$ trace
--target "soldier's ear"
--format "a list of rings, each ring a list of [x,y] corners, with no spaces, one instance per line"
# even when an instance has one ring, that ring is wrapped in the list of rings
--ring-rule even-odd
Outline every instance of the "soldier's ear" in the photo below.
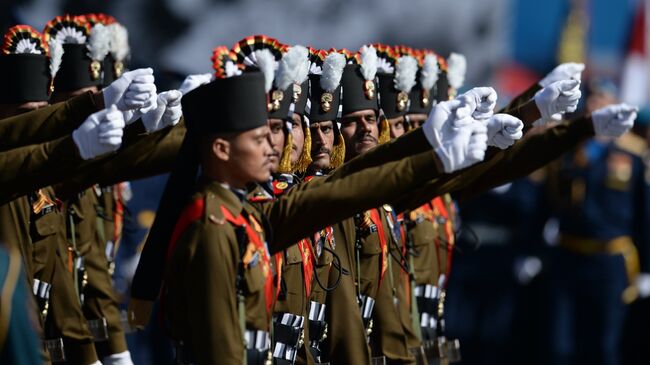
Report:
[[[228,140],[218,137],[212,141],[212,152],[215,157],[220,160],[224,162],[230,160],[230,143]]]

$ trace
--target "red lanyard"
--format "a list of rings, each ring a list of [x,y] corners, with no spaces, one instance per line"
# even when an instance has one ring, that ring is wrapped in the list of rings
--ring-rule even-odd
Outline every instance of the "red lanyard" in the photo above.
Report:
[[[246,233],[249,239],[249,242],[242,260],[245,268],[247,267],[255,254],[259,255],[260,260],[258,264],[260,265],[265,279],[265,292],[267,315],[270,316],[278,290],[274,290],[274,283],[273,276],[271,272],[270,256],[266,246],[261,238],[262,230],[256,220],[251,216],[247,219],[242,213],[235,218],[226,207],[222,205],[221,209],[227,221],[238,227],[244,227]],[[278,285],[281,277],[281,270],[282,260],[281,256],[275,255],[277,274],[276,281]],[[275,288],[280,288],[277,284]]]
[[[445,232],[447,244],[447,262],[445,276],[445,285],[448,280],[451,269],[453,251],[454,241],[453,223],[452,222],[451,215],[446,205],[443,201],[441,197],[436,197],[432,202],[435,208],[442,217],[445,218]],[[450,206],[450,210],[454,208]]]
[[[314,254],[311,247],[309,240],[305,238],[298,242],[298,247],[301,253],[302,258],[303,274],[303,280],[305,285],[306,295],[308,297],[310,296],[314,267]]]
[[[380,275],[379,286],[381,286],[387,267],[388,251],[387,253],[388,246],[384,229],[379,213],[378,209],[372,209],[368,211],[371,219],[376,226],[381,250],[382,254],[382,259],[380,271]]]

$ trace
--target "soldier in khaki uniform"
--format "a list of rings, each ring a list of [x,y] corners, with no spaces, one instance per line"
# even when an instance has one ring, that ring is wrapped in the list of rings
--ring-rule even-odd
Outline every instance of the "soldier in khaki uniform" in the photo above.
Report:
[[[264,303],[274,299],[272,275],[263,275],[271,269],[266,250],[258,251],[259,233],[254,230],[256,224],[246,225],[248,233],[239,231],[250,239],[249,245],[243,245],[241,252],[237,247],[234,227],[239,226],[242,219],[246,221],[256,215],[256,221],[261,220],[257,212],[247,216],[238,216],[241,210],[241,203],[234,194],[222,186],[213,182],[203,182],[203,187],[209,192],[206,197],[200,197],[181,216],[180,227],[185,228],[189,225],[178,241],[172,237],[172,244],[176,243],[171,256],[172,262],[167,278],[168,289],[165,293],[165,303],[173,308],[165,313],[170,317],[174,334],[188,345],[199,362],[207,362],[211,359],[241,359],[243,352],[239,339],[242,333],[234,338],[224,338],[216,328],[229,328],[236,327],[235,278],[237,270],[232,264],[237,262],[241,253],[245,264],[251,264],[240,277],[247,283],[242,295],[246,297],[246,315],[243,319],[249,330],[268,330],[267,315],[252,316],[248,313],[264,313]],[[237,155],[246,153],[236,145],[236,138],[251,138],[249,133],[257,132],[266,123],[266,112],[255,108],[263,108],[266,104],[263,93],[256,89],[248,90],[243,86],[261,88],[261,76],[253,74],[246,74],[223,80],[219,79],[192,92],[183,99],[186,118],[190,124],[190,134],[196,133],[237,131],[231,129],[233,121],[225,116],[239,116],[239,123],[254,123],[247,132],[209,138],[213,150],[203,148],[203,160],[204,174],[222,179],[241,186],[248,180],[265,180],[258,168],[255,175],[251,171],[251,166],[240,166],[245,172],[221,175],[226,171],[237,171],[237,169],[214,169],[211,165],[242,164],[242,160],[225,158],[230,153]],[[274,228],[274,234],[270,246],[272,252],[283,245],[288,245],[323,225],[353,213],[355,206],[350,206],[333,214],[329,208],[338,202],[337,194],[343,194],[348,198],[351,187],[362,188],[351,183],[363,181],[360,174],[350,174],[346,179],[335,180],[328,183],[329,178],[309,189],[294,189],[276,201],[263,205],[263,209]],[[362,206],[357,208],[372,206],[373,201],[366,200],[379,190],[396,197],[397,192],[421,179],[420,175],[412,181],[403,166],[414,163],[419,164],[431,158],[430,152],[405,160],[388,164],[384,167],[364,170],[363,176],[377,176],[378,172],[392,174],[402,173],[407,178],[401,184],[391,179],[371,179],[361,192],[357,192],[356,197],[366,197]],[[224,250],[216,246],[200,243],[204,228],[224,237],[230,242],[228,252],[234,251],[235,257],[215,267],[225,270],[222,276],[233,280],[207,281],[201,280],[199,273],[207,269],[206,264],[196,261],[200,256],[204,260],[210,260],[234,253],[223,253],[213,257],[212,250]],[[228,109],[218,124],[206,125],[200,122],[192,132],[192,120],[200,120],[197,116],[214,97],[224,101],[224,108],[236,108],[237,114]],[[320,203],[325,211],[329,211],[331,215],[319,222],[304,211],[297,215],[298,208],[306,208],[308,203]],[[202,297],[186,302],[180,284],[186,281],[199,285],[203,289],[191,291]],[[187,214],[192,215],[197,201],[206,204],[199,211],[198,221],[186,220]],[[280,218],[287,218],[289,214],[296,227],[295,231],[278,224]],[[264,334],[257,333],[261,341],[249,341],[249,346],[261,345],[261,350],[267,347]],[[226,308],[228,321],[223,321],[223,312],[219,309],[214,313],[205,313],[206,308],[220,308]],[[188,259],[192,261],[193,273],[176,270],[186,265]],[[251,348],[249,359],[253,360],[266,352]],[[219,296],[213,294],[222,285],[228,285],[229,289],[224,290]],[[211,250],[203,254],[194,255],[195,250]],[[241,105],[244,94],[248,100],[245,108]],[[279,211],[275,208],[286,205],[289,210]],[[317,198],[325,191],[330,192],[328,197]],[[227,150],[217,151],[226,145],[232,146]],[[220,199],[224,203],[220,212],[218,207]],[[221,317],[218,323],[212,320],[214,316]],[[425,175],[432,173],[426,169],[421,169]],[[186,312],[192,318],[183,318]],[[225,222],[217,225],[209,222]],[[258,275],[259,279],[255,280],[252,276]],[[263,293],[267,300],[260,298]],[[232,294],[223,296],[223,292]],[[256,289],[251,292],[251,285]],[[260,267],[267,270],[258,271]],[[198,243],[193,237],[199,238]],[[176,181],[171,177],[170,182]],[[195,314],[197,320],[192,319]],[[435,170],[433,166],[428,167]]]
[[[54,201],[51,189],[40,189],[0,207],[0,216],[3,222],[3,240],[20,243],[26,263],[29,282],[39,305],[39,311],[45,338],[51,340],[46,342],[54,361],[60,361],[64,355],[61,338],[62,334],[70,335],[63,339],[72,348],[68,353],[68,360],[78,363],[90,363],[98,361],[77,301],[69,305],[56,305],[54,298],[74,299],[75,295],[71,280],[67,278],[65,263],[62,258],[67,253],[57,251],[57,226],[62,226],[63,220]],[[47,86],[50,82],[48,69],[47,48],[42,48],[40,34],[30,27],[24,26],[16,26],[9,30],[4,50],[7,54],[0,57],[1,69],[8,79],[15,77],[23,78],[19,88],[15,90],[3,89],[0,107],[0,113],[6,116],[21,110],[27,110],[47,104]],[[14,131],[24,134],[29,128],[22,128],[14,121],[4,120],[2,125],[10,137]],[[4,152],[3,155],[27,155],[37,151],[32,146]],[[16,145],[39,141],[37,134],[13,141]],[[26,51],[14,46],[26,39],[35,47]],[[68,137],[68,144],[74,147],[71,154],[79,156],[77,149],[82,147]],[[32,125],[27,121],[21,122],[34,128],[39,125],[39,120],[34,120]],[[65,158],[74,166],[74,161],[68,153]],[[23,177],[19,172],[18,178],[22,184],[26,184]],[[11,164],[3,164],[7,170],[11,169]],[[66,319],[58,323],[54,323],[58,319]],[[40,170],[47,171],[43,165]],[[44,184],[42,178],[38,184]]]
[[[98,240],[96,212],[95,207],[98,203],[93,189],[87,189],[78,193],[74,199],[67,199],[63,208],[65,212],[65,225],[61,229],[66,229],[68,243],[66,248],[71,252],[74,264],[73,273],[83,311],[94,339],[97,345],[100,358],[115,356],[128,358],[126,364],[131,363],[121,324],[120,315],[108,270],[109,266],[105,256],[103,246]],[[86,91],[98,92],[102,84],[101,67],[110,48],[109,29],[101,24],[92,24],[83,16],[65,16],[54,19],[46,24],[44,31],[45,38],[60,43],[63,50],[63,55],[58,75],[54,80],[54,92],[51,100],[55,102],[64,101],[70,97]],[[67,29],[73,31],[73,35],[63,38],[58,35]],[[104,41],[107,44],[96,44]]]

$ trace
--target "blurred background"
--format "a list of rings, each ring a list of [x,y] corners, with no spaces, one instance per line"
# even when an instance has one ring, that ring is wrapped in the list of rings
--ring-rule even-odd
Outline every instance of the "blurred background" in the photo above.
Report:
[[[650,8],[645,0],[271,0],[1,0],[0,5],[0,26],[3,30],[15,24],[29,24],[40,30],[55,15],[103,12],[112,15],[128,28],[132,52],[129,68],[148,66],[154,67],[159,91],[177,87],[187,74],[211,72],[210,52],[216,45],[230,46],[249,34],[266,34],[288,44],[311,45],[318,48],[347,48],[354,51],[366,43],[404,44],[417,48],[429,48],[444,56],[456,51],[468,57],[468,71],[465,88],[487,85],[497,88],[500,106],[535,82],[561,62],[583,62],[588,66],[583,75],[584,101],[593,96],[603,103],[621,100],[641,106],[637,134],[644,138],[650,82],[645,16]],[[557,245],[566,210],[556,209],[559,195],[549,182],[550,171],[544,170],[459,205],[462,225],[449,288],[446,323],[449,337],[460,339],[464,364],[574,364],[576,353],[587,352],[593,356],[593,364],[614,364],[623,359],[625,364],[650,364],[647,342],[650,337],[648,301],[640,298],[630,305],[612,304],[599,292],[614,275],[604,269],[608,262],[589,264],[564,257]],[[123,298],[128,298],[129,282],[137,264],[138,251],[153,219],[166,176],[130,182],[132,193],[115,275],[115,285]],[[135,364],[171,364],[171,353],[164,337],[155,329],[127,336]],[[616,202],[620,199],[622,211],[628,209],[629,200],[621,196],[610,201],[605,209],[614,217],[621,214]],[[634,241],[641,254],[650,246],[646,235]],[[647,199],[643,191],[630,199],[647,209]],[[568,300],[567,292],[574,294],[589,287],[578,300]],[[584,279],[569,286],[562,285],[579,274]],[[640,213],[635,219],[650,225],[650,220]],[[642,169],[649,161],[647,153],[641,155]],[[645,169],[646,185],[650,183],[650,173]],[[589,223],[607,224],[607,218]],[[575,312],[589,313],[580,318]]]

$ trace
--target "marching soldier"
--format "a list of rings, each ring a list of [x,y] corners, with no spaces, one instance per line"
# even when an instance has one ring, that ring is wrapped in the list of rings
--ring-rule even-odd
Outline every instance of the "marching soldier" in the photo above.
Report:
[[[69,360],[82,363],[91,363],[97,361],[92,344],[89,340],[88,330],[81,314],[78,304],[74,302],[63,305],[55,304],[55,297],[67,300],[74,297],[71,280],[66,280],[64,254],[57,250],[58,238],[55,233],[58,225],[64,223],[54,202],[51,190],[41,189],[1,207],[5,240],[18,243],[25,249],[23,256],[28,266],[28,277],[38,303],[41,324],[45,324],[45,332],[46,344],[52,356],[52,361],[61,361],[64,357],[63,343],[68,343],[70,350],[67,355]],[[27,26],[15,26],[7,32],[4,52],[8,53],[2,56],[2,71],[8,75],[23,75],[25,78],[15,93],[3,88],[3,103],[0,107],[5,115],[26,109],[35,108],[47,102],[50,77],[54,77],[54,72],[48,72],[48,63],[58,62],[53,58],[48,62],[47,55],[48,47],[43,43],[39,33]],[[68,137],[69,144],[80,150],[86,159],[98,154],[111,151],[115,146],[107,150],[103,147],[95,148],[93,152],[86,150],[89,146],[81,141],[100,144],[98,140],[92,140],[92,133],[97,133],[95,122],[103,119],[99,114],[85,121],[80,128],[72,133],[77,139]],[[26,155],[36,150],[30,146],[25,148],[3,152],[3,154]],[[58,312],[58,318],[65,318],[70,331],[61,331],[60,323],[52,323]],[[118,127],[120,135],[115,135],[118,147],[123,125]],[[66,154],[66,158],[73,164],[70,154]],[[5,168],[10,169],[10,164],[4,164]],[[62,333],[70,337],[60,338]],[[14,122],[7,121],[7,127]],[[74,348],[80,349],[75,353]]]
[[[259,236],[265,231],[262,227],[267,217],[274,230],[268,247],[272,253],[295,242],[324,225],[343,218],[358,209],[372,205],[376,191],[393,196],[409,186],[422,180],[422,176],[412,177],[405,165],[434,163],[429,152],[401,161],[397,161],[380,168],[374,168],[330,182],[324,181],[309,189],[289,191],[277,200],[259,204],[265,215],[248,207],[248,202],[239,200],[236,189],[242,189],[250,180],[265,181],[269,172],[271,150],[266,141],[266,98],[263,87],[264,77],[257,73],[246,73],[240,76],[216,80],[187,94],[183,100],[185,114],[191,138],[203,135],[201,151],[204,177],[200,183],[203,191],[181,215],[169,248],[169,263],[163,301],[169,310],[165,312],[171,321],[171,329],[187,355],[201,363],[219,360],[242,361],[245,355],[252,362],[264,360],[269,346],[267,335],[270,306],[275,296],[271,260]],[[207,124],[203,118],[209,100],[224,100],[220,123]],[[394,176],[401,173],[405,178],[402,183],[389,179],[369,179],[363,187],[351,183],[379,173]],[[336,211],[329,208],[339,205],[338,194],[348,195],[356,189],[355,195],[362,206],[356,206],[349,201]],[[204,280],[201,271],[219,269],[224,280]],[[319,205],[328,213],[327,217],[309,214],[309,209]],[[186,302],[183,287],[201,297]],[[231,259],[215,266],[208,263],[218,257]],[[286,219],[296,223],[289,227],[279,223]],[[176,270],[189,264],[188,259],[192,263],[190,271]],[[239,338],[245,339],[249,351],[244,351]],[[233,338],[222,335],[234,331],[240,335]],[[201,290],[193,290],[186,285],[198,285]],[[210,239],[202,233],[218,235]],[[458,137],[466,143],[468,136]],[[196,209],[197,204],[204,204],[204,208]],[[251,144],[252,140],[260,140],[259,144]],[[232,175],[225,171],[239,171]],[[241,318],[241,326],[237,324],[237,318]],[[193,175],[184,177],[193,180]],[[277,210],[284,205],[287,209]],[[237,305],[237,295],[241,298]],[[432,164],[429,169],[436,170]]]

